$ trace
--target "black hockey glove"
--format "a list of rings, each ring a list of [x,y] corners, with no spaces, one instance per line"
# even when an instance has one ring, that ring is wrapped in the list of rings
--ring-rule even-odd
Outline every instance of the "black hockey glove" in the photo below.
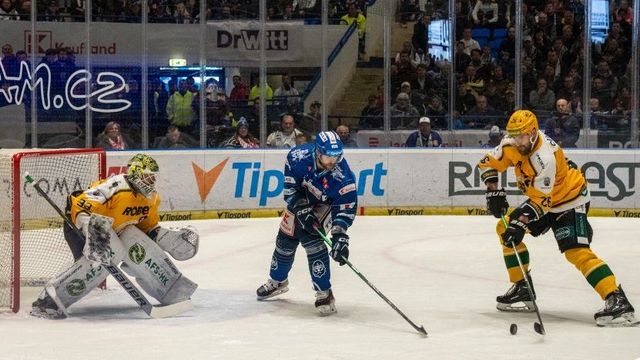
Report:
[[[496,190],[487,190],[486,193],[487,207],[489,211],[495,218],[499,218],[503,215],[508,211],[509,205],[506,198],[506,193],[504,189],[498,189]]]
[[[517,219],[511,219],[505,231],[502,235],[502,238],[504,245],[510,248],[517,245],[521,243],[525,234],[528,229],[527,224]]]
[[[332,231],[332,238],[331,236],[332,244],[332,248],[330,252],[330,256],[336,261],[338,262],[341,267],[343,265],[347,262],[344,260],[348,259],[349,253],[349,236],[341,229],[336,232]]]
[[[306,232],[311,233],[316,233],[314,226],[319,226],[319,222],[317,218],[314,213],[314,207],[306,203],[298,205],[294,208],[294,214],[297,222]]]

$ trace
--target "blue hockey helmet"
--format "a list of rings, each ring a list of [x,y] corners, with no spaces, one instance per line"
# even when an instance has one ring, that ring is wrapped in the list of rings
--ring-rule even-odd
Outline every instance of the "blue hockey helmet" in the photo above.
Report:
[[[341,140],[337,134],[333,131],[325,131],[317,134],[315,141],[315,147],[319,154],[334,157],[336,157],[340,160],[343,154],[343,144]]]

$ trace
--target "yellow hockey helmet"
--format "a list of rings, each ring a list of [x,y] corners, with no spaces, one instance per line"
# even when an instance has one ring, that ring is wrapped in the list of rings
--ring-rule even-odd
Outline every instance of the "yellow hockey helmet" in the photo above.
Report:
[[[128,165],[127,179],[132,184],[136,191],[137,191],[146,197],[150,197],[155,191],[156,176],[159,171],[159,167],[156,161],[151,157],[145,154],[136,154],[129,160]]]
[[[509,136],[514,137],[524,134],[530,133],[533,129],[537,130],[539,129],[538,122],[537,118],[534,113],[528,110],[516,110],[511,116],[508,121],[506,128],[507,132]]]

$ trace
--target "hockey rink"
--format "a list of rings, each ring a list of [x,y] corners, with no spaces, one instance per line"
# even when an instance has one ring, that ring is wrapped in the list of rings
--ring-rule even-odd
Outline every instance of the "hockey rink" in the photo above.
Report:
[[[525,239],[530,251],[532,274],[547,335],[543,337],[533,332],[534,314],[500,313],[495,308],[495,296],[505,292],[509,286],[495,230],[496,219],[487,216],[358,217],[350,231],[350,260],[368,279],[418,325],[423,325],[430,335],[422,337],[348,268],[332,265],[332,280],[338,313],[329,317],[319,317],[313,305],[314,299],[304,250],[299,246],[290,281],[290,292],[268,301],[256,302],[254,290],[267,279],[279,219],[188,221],[201,231],[200,253],[193,259],[176,265],[200,286],[193,298],[195,310],[175,318],[154,320],[147,317],[111,278],[107,291],[95,290],[85,299],[70,308],[70,318],[56,321],[31,318],[28,314],[30,299],[25,299],[19,314],[0,314],[0,359],[163,359],[172,360],[205,359],[553,359],[640,359],[640,328],[597,328],[592,315],[604,304],[579,272],[561,256],[551,234]],[[595,234],[592,248],[609,264],[633,305],[640,310],[640,219],[608,218],[590,218]],[[510,323],[518,324],[518,335],[509,334]],[[35,297],[35,289],[24,292]]]

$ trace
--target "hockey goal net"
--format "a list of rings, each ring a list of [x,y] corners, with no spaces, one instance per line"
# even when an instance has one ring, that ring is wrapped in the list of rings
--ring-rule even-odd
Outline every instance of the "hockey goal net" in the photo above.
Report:
[[[20,310],[20,286],[42,286],[51,278],[67,268],[73,263],[73,256],[64,238],[62,229],[63,221],[51,206],[24,179],[27,172],[34,178],[57,205],[64,211],[67,197],[73,191],[86,189],[92,182],[104,177],[106,168],[106,157],[103,149],[60,149],[56,150],[24,149],[0,149],[0,312]]]

